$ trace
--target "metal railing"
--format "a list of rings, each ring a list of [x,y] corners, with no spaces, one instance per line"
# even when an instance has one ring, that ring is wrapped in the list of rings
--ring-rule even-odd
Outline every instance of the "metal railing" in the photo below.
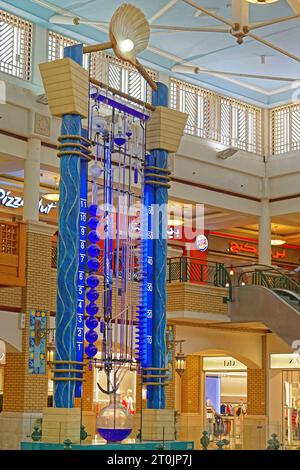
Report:
[[[300,281],[298,273],[289,273],[283,272],[283,270],[274,266],[258,265],[249,265],[245,266],[231,267],[234,273],[231,277],[231,282],[233,286],[259,285],[273,290],[276,289],[285,289],[296,293],[300,293]]]
[[[167,261],[167,283],[178,282],[185,282],[197,284],[210,285],[217,287],[227,288],[229,293],[228,299],[232,300],[232,282],[229,273],[223,264],[200,260],[196,258],[182,257],[175,258],[169,258]]]
[[[232,300],[232,279],[228,271],[223,264],[200,260],[196,258],[181,257],[167,258],[167,277],[166,279],[167,283],[178,282],[186,282],[198,284],[212,285],[216,287],[220,287],[227,288],[229,293],[228,299]],[[57,268],[57,243],[52,243],[52,268]],[[103,275],[103,264],[100,258],[101,263],[98,274]],[[136,276],[133,280],[139,280]],[[115,278],[115,271],[113,275]]]

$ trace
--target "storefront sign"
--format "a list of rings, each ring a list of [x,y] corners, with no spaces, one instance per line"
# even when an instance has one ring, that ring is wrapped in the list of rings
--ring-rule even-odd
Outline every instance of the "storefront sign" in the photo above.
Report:
[[[206,371],[228,371],[238,370],[240,371],[247,370],[247,368],[244,364],[232,357],[227,356],[225,357],[204,357],[203,360],[203,370]]]
[[[229,248],[229,252],[237,254],[243,253],[252,254],[256,256],[258,256],[258,246],[253,245],[246,242],[247,243],[239,242],[230,242]],[[275,259],[282,259],[286,258],[286,250],[284,249],[275,249],[277,250],[272,250],[272,258]]]
[[[5,207],[11,209],[19,209],[23,207],[24,203],[24,201],[22,197],[12,194],[10,190],[6,190],[2,188],[0,188],[0,204],[1,204]],[[57,207],[57,204],[54,202],[50,202],[45,204],[43,198],[41,198],[39,202],[39,213],[48,215],[51,211]]]
[[[300,354],[294,353],[290,354],[271,354],[270,357],[270,368],[273,369],[300,369]]]
[[[207,237],[203,234],[199,234],[196,238],[195,244],[196,244],[197,249],[201,252],[203,252],[207,250],[208,248],[208,241]]]

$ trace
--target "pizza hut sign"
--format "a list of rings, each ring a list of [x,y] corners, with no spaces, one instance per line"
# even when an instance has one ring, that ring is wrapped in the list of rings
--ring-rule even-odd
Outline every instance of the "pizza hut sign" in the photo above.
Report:
[[[8,189],[8,191],[2,188],[0,188],[0,204],[1,204],[5,207],[12,209],[19,209],[23,207],[24,203],[24,201],[22,197],[13,195]],[[41,198],[39,202],[39,212],[42,214],[48,214],[54,209],[58,206],[55,202],[51,202],[44,204],[43,198]]]

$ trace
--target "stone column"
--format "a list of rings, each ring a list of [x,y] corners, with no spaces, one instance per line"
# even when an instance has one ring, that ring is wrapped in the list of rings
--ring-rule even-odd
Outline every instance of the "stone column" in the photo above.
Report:
[[[30,221],[39,222],[39,210],[40,188],[40,165],[41,147],[41,143],[40,139],[34,138],[29,138],[28,142],[27,153],[27,157],[25,161],[24,176],[24,199],[23,216],[23,220]]]
[[[48,370],[47,366],[44,374],[32,374],[28,372],[29,346],[29,332],[30,310],[35,309],[45,310],[48,318],[50,311],[51,287],[51,255],[53,227],[38,223],[27,223],[26,259],[26,285],[22,290],[22,312],[26,314],[25,326],[22,332],[22,352],[7,352],[4,379],[4,398],[3,411],[0,415],[0,449],[19,449],[20,442],[33,431],[33,426],[36,419],[41,416],[42,409],[47,406],[48,388]]]
[[[271,225],[270,208],[270,204],[268,199],[265,198],[261,200],[261,209],[259,223],[259,264],[268,265],[272,265],[271,254]]]
[[[266,415],[266,338],[264,335],[262,338],[262,367],[260,368],[252,369],[248,368],[247,373],[247,415]]]

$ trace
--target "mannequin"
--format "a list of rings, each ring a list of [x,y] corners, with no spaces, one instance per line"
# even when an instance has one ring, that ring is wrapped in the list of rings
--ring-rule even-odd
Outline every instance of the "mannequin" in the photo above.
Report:
[[[135,414],[134,406],[134,402],[132,394],[132,389],[128,389],[127,392],[126,396],[123,398],[122,403],[124,407],[128,410],[131,415]]]
[[[238,417],[243,418],[243,417],[246,413],[246,405],[243,400],[242,397],[239,401],[239,405],[235,408],[234,413],[234,415]]]
[[[215,411],[214,407],[213,407],[210,399],[208,399],[206,403],[206,414],[207,426],[207,430],[210,440],[214,439],[213,438],[214,425],[215,417]]]

